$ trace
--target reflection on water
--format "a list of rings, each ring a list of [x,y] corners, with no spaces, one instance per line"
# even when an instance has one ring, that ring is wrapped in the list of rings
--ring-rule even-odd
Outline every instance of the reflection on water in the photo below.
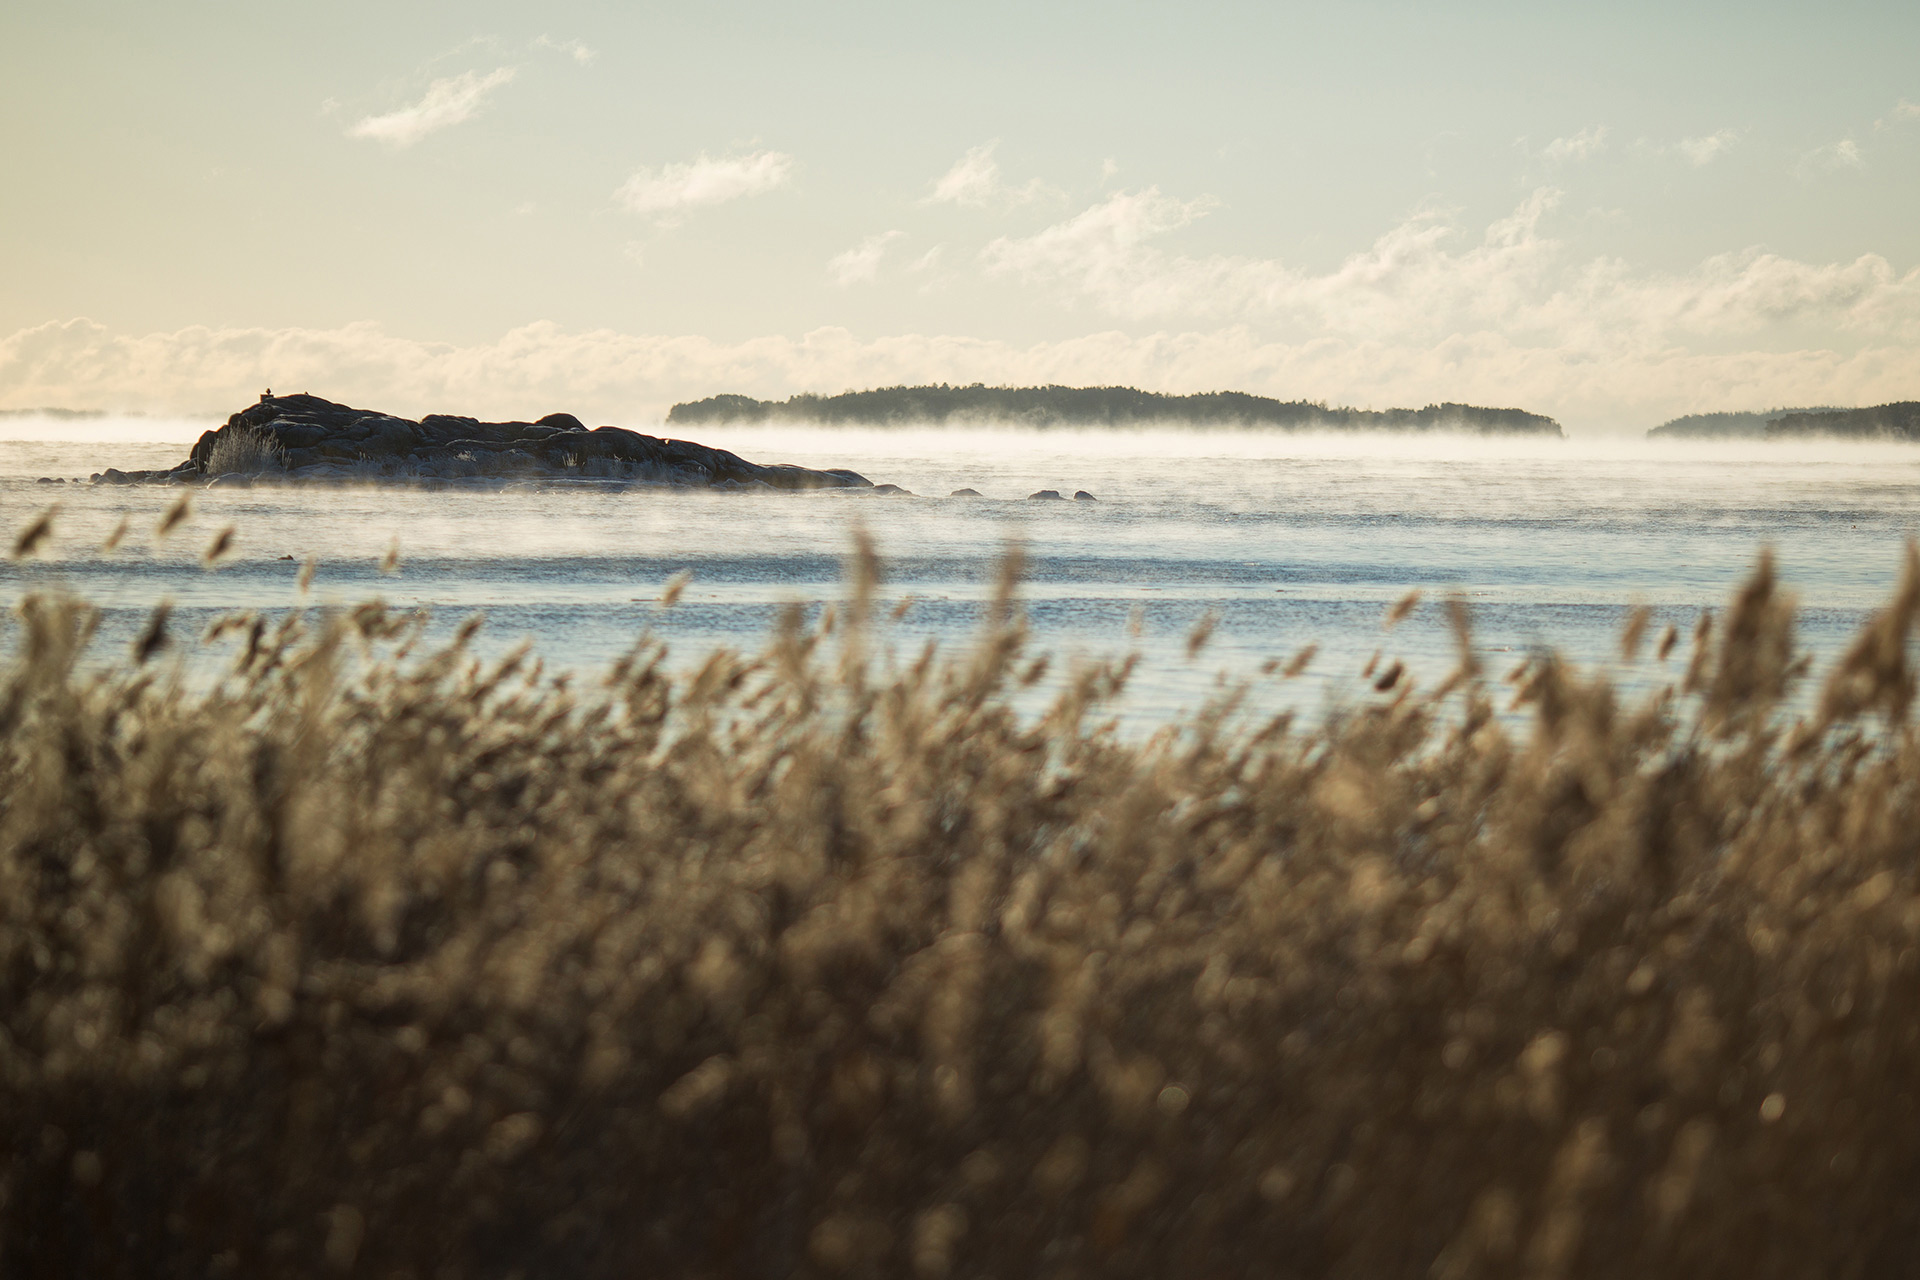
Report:
[[[1451,662],[1451,641],[1439,609],[1424,609],[1383,637],[1381,611],[1409,590],[1462,594],[1473,604],[1479,641],[1498,656],[1546,643],[1585,661],[1609,660],[1625,608],[1643,602],[1685,630],[1700,607],[1720,605],[1764,543],[1776,547],[1783,576],[1802,602],[1801,641],[1829,654],[1893,586],[1902,542],[1920,521],[1920,447],[1876,444],[1513,439],[1158,432],[709,430],[701,438],[759,461],[850,467],[923,496],[533,492],[428,494],[379,489],[204,491],[183,534],[157,547],[144,536],[174,491],[34,485],[33,478],[171,465],[198,424],[181,424],[163,446],[47,439],[0,442],[0,502],[11,530],[52,499],[62,503],[57,535],[38,561],[0,564],[0,602],[55,584],[108,607],[102,645],[117,644],[163,596],[180,607],[183,628],[226,609],[294,607],[299,561],[319,557],[318,599],[351,603],[372,594],[438,611],[442,626],[484,608],[497,646],[531,635],[550,665],[602,666],[651,624],[689,661],[715,644],[756,646],[783,603],[835,600],[852,525],[864,522],[887,558],[887,594],[916,599],[897,629],[898,644],[962,640],[975,626],[1004,548],[1017,542],[1029,557],[1024,599],[1037,642],[1060,655],[1142,651],[1146,660],[1128,710],[1149,720],[1207,696],[1219,671],[1252,677],[1261,661],[1318,641],[1324,655],[1286,700],[1360,697],[1359,667],[1382,646],[1430,680]],[[238,526],[237,554],[217,573],[203,572],[196,557],[216,529]],[[1184,637],[1211,610],[1221,621],[1198,662],[1187,661]],[[681,569],[694,573],[682,606],[664,614],[652,598]],[[99,555],[97,545],[124,515],[141,531],[117,555]],[[1026,493],[1091,490],[1095,503],[1025,501]],[[405,561],[398,577],[382,578],[377,562],[396,538]],[[968,486],[985,498],[943,497]]]

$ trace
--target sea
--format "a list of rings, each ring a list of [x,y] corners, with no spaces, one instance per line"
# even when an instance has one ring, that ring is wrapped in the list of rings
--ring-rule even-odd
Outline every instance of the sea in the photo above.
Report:
[[[788,605],[843,613],[850,549],[863,529],[881,553],[880,621],[871,644],[885,661],[912,662],[930,644],[958,656],[978,637],[1009,553],[1021,556],[1018,608],[1050,673],[1021,698],[1036,707],[1081,663],[1136,656],[1135,673],[1112,711],[1124,731],[1153,731],[1230,692],[1254,712],[1332,713],[1377,698],[1380,673],[1399,661],[1416,689],[1437,684],[1458,660],[1447,600],[1466,604],[1476,653],[1494,675],[1544,651],[1607,673],[1637,696],[1678,679],[1699,613],[1722,609],[1768,548],[1798,607],[1797,640],[1821,669],[1891,594],[1920,519],[1920,445],[1839,441],[1671,440],[1180,430],[712,428],[698,438],[756,461],[849,468],[910,492],[733,493],[526,487],[480,492],[363,487],[194,490],[189,518],[164,539],[153,532],[180,489],[86,485],[91,472],[173,466],[206,423],[136,419],[81,422],[14,418],[1,422],[0,505],[8,538],[56,503],[53,532],[31,558],[0,560],[0,655],[19,643],[15,608],[29,592],[67,592],[101,611],[89,662],[117,664],[158,603],[172,605],[170,662],[188,680],[209,678],[231,655],[198,637],[229,611],[324,613],[370,601],[431,612],[433,635],[484,614],[476,652],[491,658],[528,639],[549,672],[578,672],[582,689],[645,636],[666,642],[674,665],[696,666],[720,647],[757,652]],[[1621,627],[1637,605],[1683,636],[1672,657],[1621,654]],[[210,569],[202,554],[229,527],[232,550]],[[1276,669],[1311,644],[1317,653],[1298,676]],[[132,533],[111,553],[101,545],[124,519]],[[1414,608],[1390,627],[1389,611],[1417,592]],[[318,562],[310,590],[298,582],[307,559]]]

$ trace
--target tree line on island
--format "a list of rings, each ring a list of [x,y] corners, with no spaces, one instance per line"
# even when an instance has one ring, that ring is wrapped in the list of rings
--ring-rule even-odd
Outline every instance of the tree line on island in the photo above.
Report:
[[[673,405],[666,422],[677,427],[771,423],[895,427],[984,423],[1043,428],[1178,426],[1326,430],[1460,431],[1487,434],[1562,435],[1561,426],[1550,417],[1514,408],[1492,408],[1452,403],[1380,410],[1332,407],[1323,402],[1285,401],[1230,390],[1178,396],[1123,387],[1023,387],[955,386],[946,384],[890,387],[828,395],[801,393],[782,401],[765,401],[734,393]]]
[[[1798,408],[1778,408],[1766,411],[1699,413],[1680,416],[1648,431],[1650,438],[1754,438],[1777,439],[1814,436],[1920,441],[1920,401],[1907,401],[1860,408],[1825,406]]]

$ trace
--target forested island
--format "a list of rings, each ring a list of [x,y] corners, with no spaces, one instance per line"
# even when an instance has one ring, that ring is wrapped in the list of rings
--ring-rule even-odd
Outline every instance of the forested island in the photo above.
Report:
[[[989,387],[978,383],[967,386],[898,386],[824,396],[805,392],[781,401],[765,401],[728,393],[673,406],[666,421],[674,426],[780,423],[873,427],[939,426],[977,423],[1042,428],[1178,426],[1320,430],[1455,431],[1488,434],[1562,435],[1561,426],[1551,417],[1511,408],[1490,408],[1452,403],[1382,410],[1330,407],[1323,402],[1285,401],[1234,391],[1173,395],[1122,387]]]
[[[1768,439],[1813,435],[1904,440],[1920,440],[1920,402],[1908,401],[1834,412],[1792,412],[1770,421],[1765,429]]]
[[[1777,408],[1762,411],[1693,413],[1674,418],[1647,431],[1649,438],[1764,438],[1770,423],[1785,416],[1821,416],[1849,412],[1844,408],[1832,406]]]
[[[1908,401],[1854,409],[1839,407],[1782,408],[1761,412],[1728,412],[1689,414],[1672,420],[1648,431],[1649,438],[1729,438],[1776,439],[1821,436],[1875,439],[1920,440],[1920,402]]]

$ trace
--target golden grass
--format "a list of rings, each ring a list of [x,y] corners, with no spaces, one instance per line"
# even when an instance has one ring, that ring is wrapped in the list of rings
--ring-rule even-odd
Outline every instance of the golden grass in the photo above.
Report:
[[[221,433],[212,446],[206,463],[205,474],[215,476],[231,473],[254,474],[262,471],[283,469],[287,463],[285,451],[272,436],[262,431],[233,429]]]
[[[239,620],[233,674],[195,694],[148,665],[83,675],[86,608],[33,598],[0,687],[0,1260],[5,1275],[733,1276],[1888,1276],[1920,1268],[1920,811],[1920,746],[1907,724],[1920,566],[1911,556],[1899,596],[1828,676],[1808,720],[1788,724],[1780,702],[1797,678],[1789,609],[1764,561],[1717,632],[1697,636],[1682,689],[1626,706],[1604,679],[1542,660],[1518,682],[1531,726],[1508,728],[1462,631],[1461,670],[1431,691],[1396,673],[1379,695],[1322,725],[1242,724],[1223,703],[1144,743],[1101,727],[1125,665],[1083,669],[1041,718],[1016,715],[1009,694],[1032,668],[1010,600],[972,651],[888,669],[870,654],[868,560],[836,638],[788,624],[755,659],[722,652],[678,678],[648,640],[589,697],[520,658],[482,667],[464,645],[414,656],[415,624],[370,606],[308,626]]]

